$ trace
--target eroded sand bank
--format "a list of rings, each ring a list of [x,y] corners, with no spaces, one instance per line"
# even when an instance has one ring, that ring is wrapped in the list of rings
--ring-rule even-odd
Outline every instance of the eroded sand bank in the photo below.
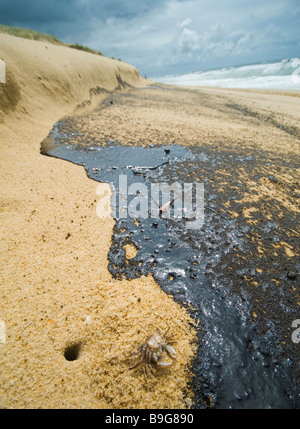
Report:
[[[6,61],[7,84],[0,86],[1,96],[1,301],[0,319],[6,322],[6,342],[0,344],[1,360],[0,407],[29,408],[167,408],[186,407],[191,403],[187,385],[191,377],[189,365],[193,357],[195,333],[188,313],[163,292],[150,276],[133,282],[113,281],[107,269],[107,257],[114,223],[113,219],[100,220],[96,213],[96,182],[89,180],[82,168],[40,155],[40,144],[56,121],[67,114],[72,114],[77,105],[90,99],[90,89],[99,87],[112,91],[119,86],[120,78],[129,85],[144,85],[136,69],[124,63],[58,46],[16,38],[0,34],[1,57]],[[176,335],[180,357],[173,367],[160,376],[145,379],[142,368],[130,372],[127,356],[157,328],[168,328]],[[67,345],[78,344],[78,359],[67,361],[64,354]]]

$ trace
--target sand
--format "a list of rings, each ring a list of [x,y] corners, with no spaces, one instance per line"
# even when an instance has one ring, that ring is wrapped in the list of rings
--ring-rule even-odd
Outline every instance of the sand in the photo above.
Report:
[[[0,319],[5,322],[5,341],[0,342],[0,407],[5,408],[181,408],[189,406],[192,394],[187,386],[191,378],[190,365],[194,355],[195,332],[191,325],[192,321],[188,313],[163,292],[151,277],[130,281],[114,281],[107,269],[107,254],[110,246],[114,222],[112,218],[100,219],[96,213],[96,191],[98,183],[88,179],[83,168],[65,162],[40,155],[40,144],[56,121],[65,115],[72,114],[78,105],[90,100],[90,90],[99,87],[111,92],[119,86],[118,76],[129,85],[145,85],[136,69],[127,64],[72,49],[0,34],[0,57],[6,61],[7,83],[0,85],[1,121],[1,264]],[[168,327],[176,335],[179,358],[172,367],[154,377],[145,377],[143,369],[129,370],[132,360],[126,357],[159,327],[163,332]],[[78,358],[69,362],[64,356],[67,346],[78,343]]]
[[[286,127],[299,127],[300,98],[298,92],[225,90],[210,88],[191,88],[154,91],[145,87],[150,83],[140,78],[137,70],[128,64],[64,47],[0,34],[0,55],[7,63],[7,84],[0,84],[1,200],[1,259],[0,320],[5,322],[6,336],[0,343],[0,408],[189,408],[194,400],[190,385],[193,375],[191,368],[196,351],[196,326],[188,311],[163,292],[151,276],[129,281],[114,281],[107,268],[109,251],[114,223],[112,218],[100,219],[96,212],[98,183],[88,179],[83,168],[64,161],[40,155],[40,144],[56,121],[67,115],[82,114],[109,95],[104,91],[124,90],[130,100],[103,110],[94,122],[83,115],[81,123],[82,129],[104,140],[110,137],[125,144],[174,143],[185,145],[210,144],[261,146],[266,151],[275,150],[284,153],[299,154],[299,146],[294,137],[273,124],[282,124]],[[146,377],[142,367],[129,370],[135,359],[127,356],[158,328],[164,331],[167,327],[175,335],[178,358],[169,369],[158,371],[157,375]],[[288,184],[297,180],[298,171],[280,178]],[[274,197],[280,198],[297,211],[296,204],[274,190]],[[261,198],[271,190],[261,181],[257,198]],[[244,108],[260,116],[259,125],[250,114],[245,118],[241,113]],[[136,253],[130,247],[126,249],[128,259]],[[133,87],[120,86],[120,81]],[[139,97],[134,96],[138,86]]]

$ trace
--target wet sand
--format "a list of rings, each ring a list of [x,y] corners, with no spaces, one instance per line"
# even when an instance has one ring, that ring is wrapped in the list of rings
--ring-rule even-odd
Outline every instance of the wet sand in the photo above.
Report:
[[[89,99],[89,88],[106,85],[88,75],[76,95],[77,81],[63,87],[64,79],[54,73],[36,87],[31,79],[31,70],[22,69],[20,60],[18,73],[16,68],[10,82],[13,100],[7,98],[9,105],[2,105],[1,142],[1,296],[0,319],[6,322],[6,342],[0,342],[0,407],[8,408],[188,408],[194,399],[190,385],[193,374],[191,368],[195,354],[196,327],[187,309],[174,302],[173,298],[163,292],[151,276],[130,280],[114,280],[107,268],[114,223],[113,219],[100,220],[96,212],[96,190],[98,183],[88,179],[83,168],[66,162],[40,155],[40,144],[57,120],[73,113],[77,105]],[[93,120],[91,115],[88,123],[82,117],[81,128],[99,140],[120,140],[122,144],[139,145],[149,144],[210,145],[214,147],[245,147],[294,157],[299,156],[299,94],[228,90],[202,88],[196,89],[157,90],[154,95],[152,89],[126,90],[123,103],[113,103]],[[127,356],[158,328],[163,331],[168,327],[176,335],[178,358],[170,368],[159,372],[156,377],[146,377],[142,367],[129,371],[132,360]],[[262,180],[250,184],[245,200],[263,200],[267,194],[294,212],[298,212],[299,171],[286,169],[275,173],[280,185]],[[17,52],[26,45],[29,53],[35,52],[35,66],[41,53],[53,49],[53,61],[58,51],[42,43],[6,41],[8,48],[14,46]],[[294,258],[298,251],[288,239],[279,245],[289,258]],[[79,66],[79,53],[73,51],[69,59],[67,76]],[[295,282],[291,286],[296,305],[300,305],[299,286]],[[256,221],[249,209],[244,215],[250,224]],[[106,89],[112,91],[118,84],[115,76]],[[61,94],[73,92],[71,101],[61,99]],[[85,63],[92,57],[88,68],[93,71],[94,57],[87,54]],[[66,360],[66,352],[71,344],[72,360]],[[127,79],[133,85],[144,86],[145,82]],[[227,209],[237,216],[229,200]],[[296,224],[292,234],[298,235]],[[57,95],[56,88],[61,88],[61,93]]]

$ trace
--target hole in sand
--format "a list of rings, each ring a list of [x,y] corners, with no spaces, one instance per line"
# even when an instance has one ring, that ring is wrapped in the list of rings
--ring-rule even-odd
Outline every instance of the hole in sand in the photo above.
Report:
[[[64,356],[66,360],[71,361],[77,360],[79,357],[80,351],[82,346],[81,342],[77,342],[77,343],[70,344],[65,348],[64,352]]]

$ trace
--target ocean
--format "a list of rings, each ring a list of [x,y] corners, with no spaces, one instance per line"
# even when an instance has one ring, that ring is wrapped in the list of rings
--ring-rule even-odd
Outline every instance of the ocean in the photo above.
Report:
[[[227,88],[258,89],[300,90],[300,58],[292,58],[259,63],[227,67],[217,69],[197,71],[185,74],[167,75],[160,77],[152,77],[151,79],[160,83],[184,86],[205,86]]]

